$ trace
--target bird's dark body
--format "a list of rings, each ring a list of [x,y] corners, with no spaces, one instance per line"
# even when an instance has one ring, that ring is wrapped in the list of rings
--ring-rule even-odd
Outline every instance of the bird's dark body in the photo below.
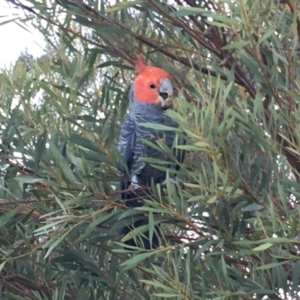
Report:
[[[120,187],[121,190],[128,190],[133,176],[137,179],[137,184],[142,187],[151,186],[152,180],[154,184],[160,184],[164,182],[166,178],[166,172],[154,167],[149,163],[139,159],[143,157],[148,157],[160,161],[168,162],[170,163],[162,166],[169,168],[174,168],[175,164],[171,157],[170,157],[162,151],[157,150],[144,142],[143,140],[147,140],[156,144],[156,140],[164,140],[169,149],[172,149],[175,137],[175,131],[167,130],[169,131],[158,130],[144,126],[140,123],[153,123],[163,125],[170,127],[177,128],[178,126],[166,113],[166,111],[160,105],[156,105],[144,103],[137,103],[135,100],[134,86],[132,86],[129,97],[130,101],[129,110],[129,114],[124,121],[121,130],[118,148],[123,158],[129,172],[119,167]],[[149,198],[149,191],[141,190],[137,190],[133,192],[122,193],[121,199],[128,206],[133,208],[143,205],[143,200]],[[151,242],[149,239],[149,230],[143,233],[142,243],[138,243],[133,239],[126,241],[126,245],[139,246],[148,249],[159,247],[159,227],[156,225],[156,233],[154,233]],[[124,227],[120,232],[125,235],[135,228],[148,224],[148,217],[140,214],[133,223]]]
[[[120,135],[119,150],[124,159],[130,174],[129,179],[125,172],[120,172],[119,175],[123,179],[126,184],[122,186],[122,190],[128,188],[130,184],[130,178],[134,175],[136,175],[138,179],[138,184],[142,186],[147,186],[151,185],[151,180],[155,183],[162,183],[166,178],[166,172],[160,170],[139,159],[142,157],[149,157],[158,160],[173,163],[172,159],[162,151],[159,151],[144,143],[143,140],[147,140],[153,142],[155,145],[155,140],[164,140],[167,146],[171,149],[176,135],[174,131],[168,131],[158,130],[143,126],[141,123],[153,123],[175,128],[179,125],[173,121],[160,106],[156,106],[144,104],[142,109],[140,109],[141,103],[137,110],[127,116],[122,126]],[[131,92],[131,97],[134,97],[134,91],[132,87]],[[135,109],[134,105],[131,106],[132,110]],[[133,119],[132,115],[136,116]]]
[[[121,181],[121,190],[127,190],[131,183],[129,178],[133,175],[137,175],[138,183],[141,187],[150,186],[152,181],[154,184],[163,183],[166,178],[166,172],[158,169],[145,162],[139,160],[140,157],[149,157],[161,161],[173,163],[173,161],[165,154],[144,143],[143,139],[152,141],[154,144],[156,139],[164,140],[171,150],[175,136],[175,132],[169,131],[167,135],[164,131],[144,127],[138,125],[139,121],[145,123],[145,121],[139,120],[133,120],[129,115],[124,123],[122,128],[123,136],[128,135],[132,136],[128,139],[134,143],[130,146],[131,150],[127,148],[128,154],[124,156],[128,158],[127,166],[131,176],[125,176],[124,172]],[[149,198],[149,192],[142,191],[138,191],[122,194],[122,199],[128,207],[137,207],[143,205],[141,200]],[[149,232],[147,231],[143,233],[146,238],[142,239],[142,246],[146,249],[157,248],[159,245],[159,241],[158,232],[153,234],[151,244],[149,240]],[[160,118],[153,118],[147,120],[147,123],[155,123],[177,128],[175,127],[179,126],[164,113]],[[124,227],[121,232],[124,235],[128,234],[132,229],[148,224],[148,217],[142,216],[136,220],[132,226]],[[134,239],[126,241],[126,245],[136,246]],[[156,231],[159,231],[159,227],[156,225]]]

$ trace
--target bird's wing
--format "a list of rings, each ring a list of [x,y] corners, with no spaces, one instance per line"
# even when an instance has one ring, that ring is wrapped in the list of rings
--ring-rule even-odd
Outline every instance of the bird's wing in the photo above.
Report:
[[[134,145],[136,141],[136,124],[134,120],[129,116],[127,116],[123,123],[121,130],[120,135],[118,146],[118,149],[123,159],[123,165],[120,161],[118,164],[119,174],[118,172],[119,177],[125,177],[127,173],[128,174],[130,175],[133,161],[133,155],[134,155],[133,151]],[[125,162],[125,167],[124,165]]]
[[[177,164],[176,167],[176,171],[180,171],[179,170],[185,158],[186,151],[182,149],[175,149],[175,153],[174,153],[176,157],[176,158],[180,165]],[[181,138],[178,138],[178,145],[186,145],[186,138],[185,140],[182,136]]]

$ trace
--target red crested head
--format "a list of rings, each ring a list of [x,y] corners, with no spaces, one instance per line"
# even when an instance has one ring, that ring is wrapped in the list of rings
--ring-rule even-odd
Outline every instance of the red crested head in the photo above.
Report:
[[[169,73],[164,70],[160,68],[146,65],[140,56],[138,56],[135,68],[137,74],[134,81],[135,95],[135,101],[150,104],[157,105],[161,103],[163,107],[163,104],[168,97],[172,95],[173,91],[173,88],[171,83],[172,77]]]

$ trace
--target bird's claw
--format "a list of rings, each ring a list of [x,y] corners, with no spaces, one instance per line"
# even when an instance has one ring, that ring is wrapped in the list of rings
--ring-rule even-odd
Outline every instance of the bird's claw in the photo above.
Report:
[[[134,183],[132,182],[129,187],[129,190],[134,191],[142,187],[138,184],[136,183]]]
[[[131,182],[131,183],[129,187],[129,190],[134,191],[142,187],[138,184],[138,179],[136,175],[134,175],[133,177],[132,175]]]

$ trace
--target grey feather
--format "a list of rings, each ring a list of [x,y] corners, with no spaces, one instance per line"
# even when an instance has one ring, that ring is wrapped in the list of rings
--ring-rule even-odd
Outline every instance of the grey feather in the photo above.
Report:
[[[152,105],[135,101],[134,86],[132,86],[130,91],[129,100],[129,114],[126,118],[122,126],[119,141],[118,148],[120,153],[123,158],[126,168],[121,164],[119,164],[120,190],[127,190],[134,177],[140,186],[150,186],[152,179],[154,183],[163,183],[166,178],[166,172],[158,169],[145,162],[140,160],[141,157],[150,157],[157,160],[170,162],[169,168],[178,169],[178,166],[174,166],[172,159],[165,154],[144,143],[143,140],[148,140],[153,139],[154,144],[156,139],[164,139],[167,145],[171,150],[176,134],[172,131],[166,132],[143,126],[141,123],[154,123],[176,128],[179,126],[166,114],[166,112],[161,105]],[[126,242],[127,245],[136,246],[138,245],[147,249],[156,248],[160,245],[159,238],[159,226],[155,226],[155,232],[151,241],[149,231],[144,232],[144,236],[141,243],[136,241],[135,239],[131,239]],[[122,193],[121,197],[127,206],[136,207],[142,205],[140,200],[147,198],[148,194],[144,191],[132,193]],[[123,228],[120,232],[124,235],[128,234],[132,229],[143,225],[148,224],[148,217],[142,216],[141,217]],[[166,92],[171,93],[170,86],[166,81],[165,86],[162,87],[162,92]],[[178,148],[177,151],[173,150],[174,153],[178,154]],[[181,162],[179,155],[177,159]]]
[[[155,106],[150,104],[136,102],[134,96],[134,88],[132,85],[130,92],[130,100],[129,113],[122,126],[118,147],[121,154],[128,169],[130,177],[126,179],[129,180],[135,175],[137,175],[140,185],[151,185],[151,179],[153,179],[155,183],[162,183],[165,178],[165,172],[159,170],[140,160],[140,157],[149,157],[160,160],[167,161],[171,163],[171,159],[165,154],[142,142],[143,139],[147,140],[164,139],[169,148],[172,148],[175,137],[175,132],[169,131],[166,133],[160,130],[157,130],[142,126],[140,123],[154,123],[176,128],[178,126],[166,113],[160,105]],[[125,180],[125,171],[124,168],[119,170],[118,175]]]

